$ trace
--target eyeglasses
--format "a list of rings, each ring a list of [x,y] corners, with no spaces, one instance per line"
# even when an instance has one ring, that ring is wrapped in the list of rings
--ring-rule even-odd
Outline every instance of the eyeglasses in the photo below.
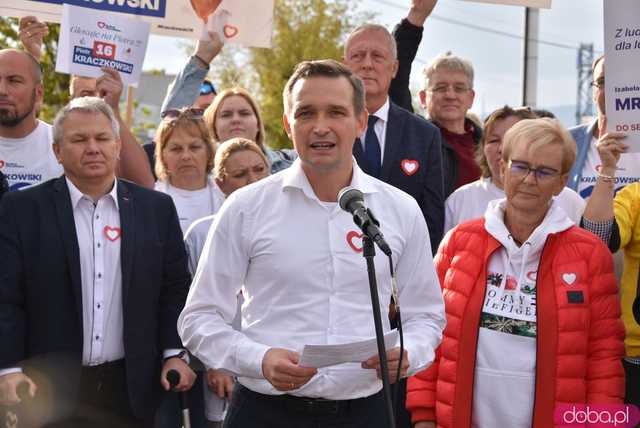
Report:
[[[202,119],[204,114],[204,109],[196,108],[187,108],[183,109],[172,109],[166,110],[161,113],[161,120],[174,120],[179,118],[184,117],[192,119]]]
[[[215,95],[217,93],[212,83],[208,81],[205,81],[201,83],[199,95],[204,95],[213,94]]]
[[[471,89],[469,86],[462,84],[449,85],[447,84],[439,84],[434,87],[428,88],[428,92],[429,91],[440,95],[448,93],[451,88],[456,95],[461,95],[467,92]]]
[[[532,169],[528,163],[521,161],[513,160],[509,160],[508,166],[511,173],[523,180],[531,173],[532,173],[535,178],[537,182],[544,182],[549,180],[555,177],[560,175],[560,172],[554,169],[546,167],[533,168]]]
[[[599,89],[605,89],[605,78],[601,78],[591,82],[591,85]]]

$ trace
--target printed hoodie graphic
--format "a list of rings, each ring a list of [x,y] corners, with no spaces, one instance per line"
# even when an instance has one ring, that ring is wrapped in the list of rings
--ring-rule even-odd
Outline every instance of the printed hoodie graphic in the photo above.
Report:
[[[505,199],[491,201],[485,213],[485,229],[501,243],[502,247],[492,255],[488,265],[487,284],[478,337],[474,383],[472,421],[472,428],[497,427],[523,428],[531,426],[535,387],[536,347],[536,289],[553,284],[537,284],[537,272],[544,245],[549,235],[569,229],[573,224],[562,209],[553,202],[541,224],[521,246],[517,245],[504,224]]]

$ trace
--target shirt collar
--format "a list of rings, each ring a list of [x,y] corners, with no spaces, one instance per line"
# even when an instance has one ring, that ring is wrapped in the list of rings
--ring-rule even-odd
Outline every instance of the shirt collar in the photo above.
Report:
[[[69,178],[65,176],[65,180],[68,188],[71,200],[72,208],[75,209],[77,205],[82,198],[85,198],[93,202],[98,202],[93,200],[88,196],[83,194],[72,182]],[[114,182],[113,186],[111,190],[106,196],[110,197],[113,201],[117,210],[119,207],[118,203],[117,188],[117,182],[118,180],[114,178]]]
[[[375,116],[380,120],[387,124],[390,105],[390,104],[388,96],[385,102],[376,112],[370,113],[371,115]]]
[[[286,169],[282,172],[283,176],[282,185],[283,190],[287,188],[296,188],[301,190],[309,199],[318,199],[314,192],[302,167],[300,158],[297,158],[290,167]],[[360,190],[363,194],[374,193],[378,191],[374,182],[376,179],[364,173],[357,164],[356,160],[352,157],[353,172],[350,186]]]

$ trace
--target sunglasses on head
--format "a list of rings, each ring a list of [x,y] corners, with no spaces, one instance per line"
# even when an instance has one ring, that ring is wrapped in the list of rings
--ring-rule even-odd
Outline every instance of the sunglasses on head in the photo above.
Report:
[[[199,94],[201,95],[216,94],[216,91],[212,83],[207,81],[204,81],[201,85]]]
[[[204,109],[196,108],[187,108],[185,109],[172,109],[166,110],[161,113],[161,119],[166,120],[171,120],[176,119],[180,117],[186,117],[196,119],[201,119],[204,114]]]

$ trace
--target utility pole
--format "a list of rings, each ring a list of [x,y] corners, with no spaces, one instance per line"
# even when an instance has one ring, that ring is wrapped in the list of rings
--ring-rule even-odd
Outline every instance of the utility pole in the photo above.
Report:
[[[594,59],[594,45],[592,44],[580,44],[577,56],[577,87],[576,110],[576,116],[575,118],[576,124],[580,124],[585,116],[593,116],[593,102],[591,94],[592,92],[591,84],[593,80],[593,75],[592,66]]]
[[[539,9],[535,8],[525,7],[525,26],[523,62],[523,80],[522,105],[534,108],[537,104],[538,59],[539,22]]]

